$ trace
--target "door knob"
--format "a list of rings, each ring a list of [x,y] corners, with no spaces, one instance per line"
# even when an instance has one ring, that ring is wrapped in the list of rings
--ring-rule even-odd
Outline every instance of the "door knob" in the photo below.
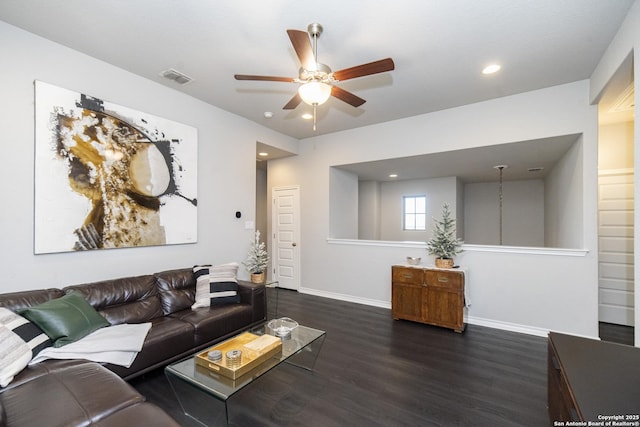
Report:
[[[294,242],[293,244],[292,242],[292,246],[295,247],[298,245]]]

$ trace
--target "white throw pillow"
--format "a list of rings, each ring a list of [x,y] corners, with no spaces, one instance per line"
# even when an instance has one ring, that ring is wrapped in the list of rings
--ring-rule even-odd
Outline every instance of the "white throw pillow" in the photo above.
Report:
[[[203,307],[209,307],[213,305],[217,305],[235,303],[239,303],[240,299],[238,294],[237,273],[239,267],[238,263],[233,262],[214,266],[208,265],[198,265],[193,267],[194,275],[196,279],[196,291],[195,302],[192,306],[192,309]]]
[[[5,387],[13,380],[14,376],[23,370],[34,356],[43,349],[52,345],[50,338],[39,328],[34,324],[25,318],[4,307],[0,307],[0,386]]]

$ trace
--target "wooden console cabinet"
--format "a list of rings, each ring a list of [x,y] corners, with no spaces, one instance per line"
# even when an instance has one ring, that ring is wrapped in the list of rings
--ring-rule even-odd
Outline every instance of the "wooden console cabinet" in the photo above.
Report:
[[[464,296],[464,272],[460,270],[394,265],[392,269],[392,315],[395,320],[404,319],[449,328],[461,333],[465,326],[463,320]]]
[[[548,339],[548,406],[550,425],[568,425],[569,421],[585,423],[572,425],[610,425],[637,425],[640,421],[640,348],[569,335],[551,332]],[[616,421],[620,424],[606,424],[606,421]]]

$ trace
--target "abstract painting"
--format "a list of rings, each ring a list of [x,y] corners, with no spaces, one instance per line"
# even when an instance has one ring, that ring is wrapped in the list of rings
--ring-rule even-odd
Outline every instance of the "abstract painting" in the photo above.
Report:
[[[196,128],[42,82],[35,81],[35,187],[34,252],[38,254],[71,251],[192,243],[197,242],[197,132]]]

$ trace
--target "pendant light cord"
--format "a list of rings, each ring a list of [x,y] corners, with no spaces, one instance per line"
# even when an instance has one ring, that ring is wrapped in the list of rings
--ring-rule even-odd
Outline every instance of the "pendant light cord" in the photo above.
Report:
[[[503,170],[509,166],[506,165],[497,165],[492,168],[499,170],[499,190],[498,194],[499,200],[499,245],[503,245]]]
[[[499,186],[499,244],[502,245],[503,243],[503,167],[500,167],[499,170],[500,177]]]

